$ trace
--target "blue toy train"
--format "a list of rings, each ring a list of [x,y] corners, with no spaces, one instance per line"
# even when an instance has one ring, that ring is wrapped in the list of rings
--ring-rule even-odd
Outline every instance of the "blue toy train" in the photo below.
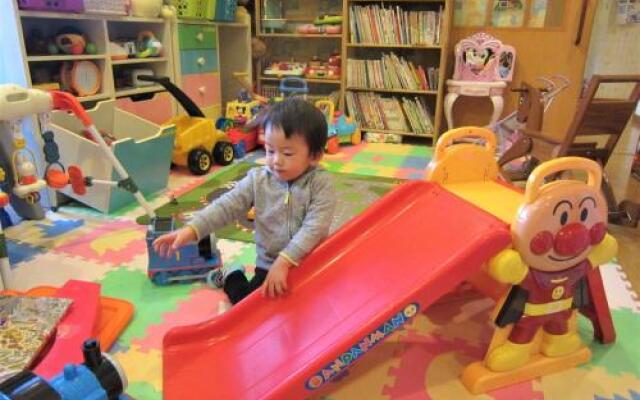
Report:
[[[148,254],[148,276],[156,285],[166,285],[175,282],[191,282],[204,279],[210,271],[222,266],[220,253],[211,237],[207,237],[195,244],[189,244],[182,247],[170,257],[163,257],[157,254],[153,248],[153,241],[158,237],[175,229],[173,217],[156,217],[152,222],[147,232],[146,238]]]
[[[0,384],[0,400],[123,400],[128,398],[124,395],[127,384],[127,379],[118,363],[105,354],[101,354],[99,345],[97,340],[92,339],[85,341],[83,346],[84,364],[67,364],[61,373],[54,377],[49,381],[27,370],[22,371]]]

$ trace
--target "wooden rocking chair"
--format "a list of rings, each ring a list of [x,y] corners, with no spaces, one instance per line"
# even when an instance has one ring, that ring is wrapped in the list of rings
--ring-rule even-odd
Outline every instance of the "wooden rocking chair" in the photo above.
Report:
[[[524,86],[529,96],[530,103],[523,106],[529,106],[531,115],[523,131],[524,136],[518,141],[500,158],[499,163],[501,168],[512,160],[529,155],[529,166],[520,174],[504,174],[508,179],[515,180],[526,179],[530,171],[540,162],[559,157],[571,155],[593,159],[605,167],[628,122],[632,115],[640,96],[640,75],[593,75],[579,101],[576,113],[563,141],[559,142],[541,132],[541,112],[535,110],[540,109],[538,98],[542,95],[540,90],[528,85]],[[610,185],[605,175],[602,188],[610,210],[609,218],[610,222],[629,226],[637,226],[640,215],[640,205],[627,200],[617,203]],[[635,85],[627,98],[599,98],[595,97],[601,84],[630,83]],[[595,138],[607,136],[606,143],[601,148]],[[578,137],[594,137],[594,142],[576,141]]]

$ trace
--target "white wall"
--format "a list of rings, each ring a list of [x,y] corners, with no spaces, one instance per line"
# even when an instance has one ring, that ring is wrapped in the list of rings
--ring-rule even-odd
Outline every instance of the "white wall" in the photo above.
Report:
[[[617,0],[600,0],[598,3],[585,71],[585,80],[593,74],[640,74],[640,24],[618,24],[616,18]],[[604,95],[612,95],[619,96],[627,94],[630,88],[612,85],[601,92]],[[640,115],[640,105],[635,111]]]

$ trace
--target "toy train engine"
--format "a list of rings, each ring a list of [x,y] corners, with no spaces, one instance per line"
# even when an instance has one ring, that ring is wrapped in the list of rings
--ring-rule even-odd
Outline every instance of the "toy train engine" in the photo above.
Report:
[[[127,379],[118,363],[105,354],[101,354],[99,345],[97,340],[92,339],[85,341],[83,346],[84,364],[67,364],[61,373],[54,377],[49,381],[27,370],[22,371],[0,384],[0,400],[110,400],[125,399],[124,392],[127,385]]]
[[[175,252],[172,257],[163,257],[156,253],[153,247],[153,241],[158,237],[175,229],[173,218],[159,217],[153,220],[146,237],[149,258],[148,269],[148,276],[156,285],[166,285],[173,282],[191,282],[197,280],[204,279],[210,271],[222,266],[220,253],[215,244],[215,240],[209,236],[194,244],[185,245]]]

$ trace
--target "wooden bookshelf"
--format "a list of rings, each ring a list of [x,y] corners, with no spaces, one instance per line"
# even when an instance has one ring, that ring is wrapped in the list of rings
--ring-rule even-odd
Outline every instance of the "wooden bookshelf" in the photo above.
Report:
[[[454,0],[344,0],[343,5],[343,35],[342,48],[343,60],[341,100],[344,106],[346,92],[368,92],[385,94],[398,98],[405,97],[423,99],[430,111],[433,128],[433,134],[422,134],[392,130],[377,129],[364,127],[363,131],[382,133],[391,133],[406,136],[425,138],[431,138],[435,141],[443,129],[443,102],[445,91],[445,77],[447,69],[447,59],[449,51],[449,38],[453,20]],[[432,44],[416,44],[353,42],[351,33],[350,7],[356,5],[361,7],[375,5],[390,7],[398,6],[405,11],[439,11],[441,6],[443,10],[440,26],[439,41]],[[405,58],[416,66],[421,65],[425,70],[429,67],[438,67],[437,79],[438,85],[435,90],[424,90],[370,87],[347,85],[348,70],[349,66],[348,61],[352,59],[365,60],[380,60],[383,55],[391,52]],[[411,127],[409,119],[405,117],[407,126]],[[387,37],[385,42],[391,41]]]
[[[431,139],[434,136],[431,134],[417,134],[409,131],[391,130],[380,129],[365,127],[360,128],[364,131],[372,132],[376,133],[397,134],[397,135],[414,137],[427,138]]]
[[[287,33],[260,33],[256,36],[267,38],[271,37],[272,38],[278,37],[283,38],[307,38],[336,39],[342,39],[342,34],[309,34]]]
[[[310,83],[324,84],[333,85],[341,85],[341,80],[333,79],[325,79],[309,78],[305,78],[306,81]],[[260,75],[259,80],[263,81],[267,81],[278,82],[282,79],[282,77],[274,76],[261,76]]]
[[[309,34],[297,32],[297,27],[304,24],[312,24],[315,18],[323,14],[338,15],[342,13],[344,0],[338,0],[327,2],[323,0],[280,0],[282,8],[274,6],[277,2],[267,2],[263,0],[257,0],[255,4],[254,19],[255,17],[256,36],[264,42],[267,48],[265,57],[257,62],[255,74],[258,92],[262,92],[263,88],[277,86],[282,77],[275,75],[264,75],[265,64],[290,61],[306,63],[316,56],[325,63],[332,54],[342,54],[343,44],[345,40],[344,29],[339,33],[317,33]],[[335,98],[341,99],[343,79],[328,79],[304,78],[308,84],[311,97],[327,97],[333,93]],[[344,71],[344,55],[341,61],[341,71]]]
[[[351,86],[347,86],[344,90],[353,91],[366,91],[370,92],[391,93],[413,94],[422,95],[435,95],[439,92],[436,90],[418,90],[402,89],[382,88],[360,87]]]
[[[415,45],[393,44],[369,43],[347,43],[346,47],[353,47],[376,48],[388,48],[392,49],[397,48],[420,49],[441,49],[441,46],[437,46],[431,45],[433,46],[423,45]]]
[[[384,2],[388,4],[403,3],[442,3],[445,1],[443,0],[388,0]],[[350,2],[355,3],[374,3],[378,0],[350,0]]]

